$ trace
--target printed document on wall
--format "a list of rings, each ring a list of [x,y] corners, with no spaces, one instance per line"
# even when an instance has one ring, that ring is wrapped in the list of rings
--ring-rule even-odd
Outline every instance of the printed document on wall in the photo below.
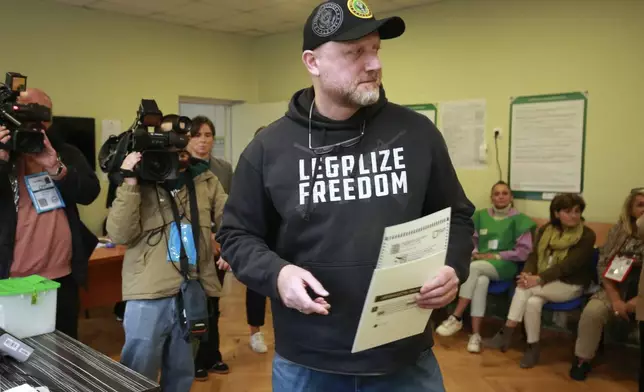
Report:
[[[550,100],[542,102],[536,101],[516,102],[512,105],[511,122],[510,181],[514,191],[559,192],[581,192],[585,111],[585,97],[574,99],[559,98],[554,95]]]
[[[456,168],[475,169],[480,169],[486,167],[486,158],[481,152],[485,142],[486,106],[486,100],[465,100],[441,103],[439,112],[440,120],[440,129],[444,136],[452,162]]]
[[[354,353],[420,334],[425,331],[431,315],[431,310],[418,308],[415,299],[423,285],[438,273],[439,269],[445,264],[449,235],[451,209],[447,208],[434,214],[406,223],[386,228],[382,243],[378,265],[373,275],[365,302],[352,349]]]
[[[108,139],[111,135],[117,136],[122,133],[122,124],[120,120],[116,119],[103,119],[101,126],[101,137],[100,146],[102,146]],[[100,176],[103,180],[107,180],[107,174],[101,171]]]

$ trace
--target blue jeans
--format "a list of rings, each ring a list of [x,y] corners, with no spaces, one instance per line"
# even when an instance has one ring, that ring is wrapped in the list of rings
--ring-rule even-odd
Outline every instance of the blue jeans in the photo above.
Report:
[[[121,363],[131,369],[155,381],[158,379],[159,370],[161,370],[161,389],[165,392],[189,392],[194,378],[194,366],[192,350],[192,345],[184,340],[178,323],[175,297],[155,300],[133,300],[127,301],[123,324],[125,332],[125,342],[121,356]]]
[[[309,369],[293,363],[275,354],[272,374],[273,392],[407,392],[445,392],[441,371],[432,350],[427,350],[421,356],[415,365],[406,367],[393,374],[380,376],[355,376],[326,373]]]

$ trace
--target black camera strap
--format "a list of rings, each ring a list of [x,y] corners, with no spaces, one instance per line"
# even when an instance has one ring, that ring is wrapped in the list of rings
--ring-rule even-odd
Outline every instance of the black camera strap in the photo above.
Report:
[[[178,322],[182,329],[183,336],[186,342],[197,339],[203,342],[208,341],[209,321],[209,302],[204,288],[199,279],[191,279],[189,273],[189,262],[181,234],[180,235],[180,272],[184,279],[176,299],[178,310],[177,314]],[[199,253],[200,233],[199,214],[194,180],[189,172],[185,173],[188,192],[191,223],[194,245],[196,249],[196,272],[199,276]],[[176,201],[170,189],[166,187],[170,197],[170,202],[177,230],[181,233],[181,221]]]
[[[199,215],[194,180],[189,172],[184,172],[188,189],[191,226],[196,253],[196,269],[198,275],[199,273],[199,258],[200,230]],[[189,261],[181,237],[180,233],[180,264],[181,272],[185,279],[189,280]],[[177,229],[181,234],[181,220],[176,201],[171,192],[168,188],[165,188],[170,197],[170,202],[173,215]]]

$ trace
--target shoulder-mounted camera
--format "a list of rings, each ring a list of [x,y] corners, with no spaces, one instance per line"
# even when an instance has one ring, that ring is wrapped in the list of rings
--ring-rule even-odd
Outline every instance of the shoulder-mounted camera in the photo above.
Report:
[[[12,72],[7,72],[5,84],[0,84],[0,124],[9,130],[11,138],[7,144],[0,143],[0,149],[3,149],[20,153],[38,153],[44,150],[43,122],[51,121],[51,110],[47,107],[34,103],[22,104],[17,102],[21,92],[26,91],[27,85],[27,76]]]
[[[189,140],[189,133],[192,127],[192,122],[188,117],[172,114],[163,116],[155,100],[147,99],[142,99],[133,125],[126,131],[119,135],[111,135],[100,149],[98,159],[101,170],[109,175],[111,180],[119,182],[125,177],[134,176],[143,181],[159,183],[168,180],[176,179],[181,171],[185,169],[189,163],[190,155],[185,149]],[[120,169],[126,156],[133,152],[141,152],[141,159],[132,172],[126,172]]]

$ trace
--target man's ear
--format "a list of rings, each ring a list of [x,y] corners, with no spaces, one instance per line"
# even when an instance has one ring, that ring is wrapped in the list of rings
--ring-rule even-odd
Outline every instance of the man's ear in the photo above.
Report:
[[[318,61],[316,53],[310,50],[305,50],[302,55],[302,60],[308,71],[311,75],[315,76],[319,76],[320,72],[318,66]]]

